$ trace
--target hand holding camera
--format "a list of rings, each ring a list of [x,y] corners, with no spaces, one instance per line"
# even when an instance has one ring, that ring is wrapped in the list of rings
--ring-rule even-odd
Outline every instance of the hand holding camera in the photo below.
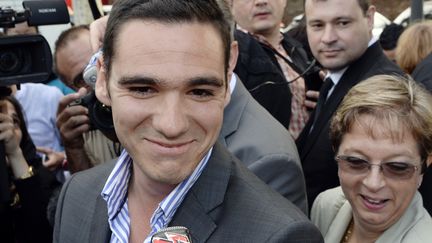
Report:
[[[88,114],[88,109],[85,107],[80,105],[76,105],[77,101],[87,95],[87,91],[85,88],[81,88],[77,93],[70,94],[65,96],[60,100],[59,107],[57,113],[57,119],[56,124],[59,129],[61,137],[65,147],[78,149],[82,149],[84,145],[82,134],[90,130],[90,122]]]

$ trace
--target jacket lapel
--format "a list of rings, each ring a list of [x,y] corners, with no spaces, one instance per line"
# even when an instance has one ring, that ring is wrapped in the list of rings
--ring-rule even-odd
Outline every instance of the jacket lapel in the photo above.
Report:
[[[91,227],[90,231],[89,242],[109,242],[110,240],[111,232],[109,226],[107,212],[107,207],[106,203],[100,195],[99,195],[96,201],[96,202],[92,219]]]
[[[182,226],[187,227],[190,231],[194,242],[205,242],[217,228],[217,221],[218,206],[223,203],[226,191],[228,186],[230,175],[232,159],[218,143],[214,145],[211,157],[206,167],[200,177],[191,189],[181,205],[178,209],[173,219],[170,224],[170,226]]]
[[[250,99],[251,96],[246,92],[248,92],[240,79],[236,75],[237,81],[234,90],[231,95],[231,99],[229,103],[224,110],[224,114],[223,123],[219,137],[219,141],[225,146],[227,146],[226,139],[237,130],[240,124],[241,115],[245,108],[249,99],[245,99],[244,96],[248,94]]]

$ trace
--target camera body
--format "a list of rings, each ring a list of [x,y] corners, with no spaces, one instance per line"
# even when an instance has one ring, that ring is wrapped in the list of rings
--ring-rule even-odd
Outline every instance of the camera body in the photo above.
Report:
[[[39,82],[46,81],[51,74],[52,64],[51,52],[48,44],[44,37],[40,35],[23,35],[19,36],[13,36],[0,38],[0,85],[4,86],[28,82]]]
[[[118,141],[115,131],[112,116],[111,108],[101,103],[97,98],[94,91],[93,91],[88,94],[82,98],[76,100],[69,105],[71,106],[80,105],[86,107],[88,110],[88,114],[90,121],[90,130],[100,130],[102,133],[113,141]]]

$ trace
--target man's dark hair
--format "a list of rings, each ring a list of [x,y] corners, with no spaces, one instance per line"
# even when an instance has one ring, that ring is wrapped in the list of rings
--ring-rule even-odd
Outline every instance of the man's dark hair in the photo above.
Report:
[[[63,48],[67,46],[69,42],[79,38],[80,34],[84,31],[89,31],[89,26],[87,25],[77,25],[79,26],[74,26],[62,32],[59,36],[55,43],[54,55],[54,72],[59,76],[62,81],[66,81],[64,78],[63,74],[59,73],[57,68],[56,65],[56,56],[58,51]]]
[[[110,13],[103,44],[104,65],[106,69],[107,79],[110,75],[111,65],[116,53],[114,47],[118,38],[119,32],[124,24],[132,20],[152,20],[163,23],[173,24],[193,22],[206,23],[214,27],[220,35],[224,47],[225,71],[228,67],[232,37],[232,18],[230,12],[225,9],[225,0],[133,0],[122,0],[115,2]]]
[[[381,47],[385,50],[392,50],[396,48],[398,39],[404,30],[404,27],[401,25],[393,23],[389,24],[391,25],[386,25],[381,34],[379,38],[379,43],[380,41]]]
[[[371,4],[370,5],[370,0],[357,0],[358,3],[364,14],[366,15],[366,13],[368,10]],[[328,0],[310,0],[313,1],[324,1],[324,2]],[[304,0],[304,7],[305,5],[307,0]]]

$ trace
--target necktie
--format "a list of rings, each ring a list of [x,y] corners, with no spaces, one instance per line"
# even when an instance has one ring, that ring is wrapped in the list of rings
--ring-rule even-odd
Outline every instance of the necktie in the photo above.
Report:
[[[314,126],[318,117],[322,111],[322,109],[324,106],[326,102],[329,90],[333,87],[334,83],[332,82],[331,78],[326,78],[326,79],[322,87],[321,86],[319,97],[317,102],[316,111],[315,109],[314,124],[313,122]]]

